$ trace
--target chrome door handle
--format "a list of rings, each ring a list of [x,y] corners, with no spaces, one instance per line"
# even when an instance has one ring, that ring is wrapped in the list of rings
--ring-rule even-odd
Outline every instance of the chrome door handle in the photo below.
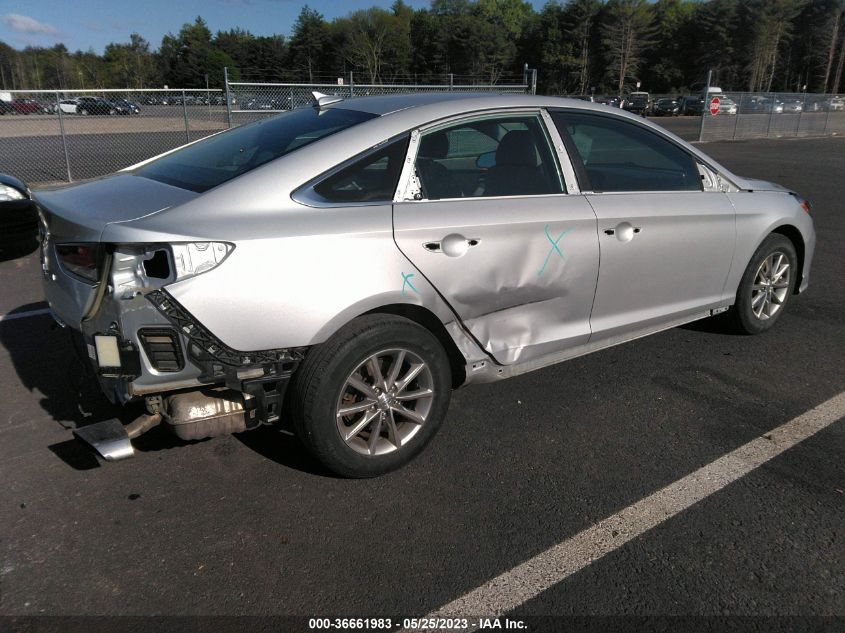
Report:
[[[639,227],[635,227],[627,222],[621,222],[616,227],[605,229],[604,233],[609,236],[616,236],[618,240],[623,242],[630,241],[635,235],[640,233],[642,229]]]
[[[440,241],[425,242],[422,247],[432,253],[442,253],[451,257],[461,257],[472,247],[476,246],[480,243],[480,239],[476,238],[466,238],[462,235],[458,234],[449,234]]]

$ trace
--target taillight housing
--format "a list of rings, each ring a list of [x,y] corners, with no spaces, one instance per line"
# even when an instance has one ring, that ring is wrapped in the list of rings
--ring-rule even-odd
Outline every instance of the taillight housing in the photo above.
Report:
[[[99,244],[59,244],[55,246],[57,258],[62,268],[67,272],[89,282],[97,282],[99,278],[99,271],[101,248]]]

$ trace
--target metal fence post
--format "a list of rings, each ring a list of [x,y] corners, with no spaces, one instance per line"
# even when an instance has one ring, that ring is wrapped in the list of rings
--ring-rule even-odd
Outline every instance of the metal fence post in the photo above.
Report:
[[[228,68],[224,66],[225,101],[226,100],[227,117],[228,127],[231,128],[232,126],[232,120],[231,99],[230,88],[228,74]]]
[[[798,119],[797,126],[795,130],[795,135],[796,137],[800,136],[801,128],[801,123],[804,112],[807,106],[807,95],[805,91],[803,98],[802,106]]]
[[[454,87],[454,75],[453,73],[449,73],[449,91],[453,91]]]
[[[538,68],[533,68],[531,75],[531,94],[536,95],[537,86],[538,72]]]
[[[827,134],[828,132],[829,121],[830,121],[831,104],[833,96],[833,93],[831,93],[831,98],[826,102],[827,104],[826,112],[827,112],[825,120],[825,125],[823,130],[823,134]]]
[[[705,116],[709,109],[708,103],[710,88],[712,77],[712,69],[708,69],[706,84],[705,86],[701,101],[701,117],[699,135],[699,142],[704,140]]]
[[[354,82],[353,71],[349,71],[349,84],[350,98],[354,97]]]
[[[772,120],[774,115],[775,107],[775,100],[774,96],[768,93],[767,98],[770,102],[770,114],[767,127],[766,135],[767,139],[770,135]]]
[[[739,101],[737,104],[737,112],[735,116],[735,122],[732,136],[732,140],[735,140],[738,126],[738,122],[742,112],[743,108],[743,102],[745,94],[741,92],[739,96]]]
[[[182,93],[182,98],[183,112],[185,128],[186,139],[186,143],[190,143],[189,126],[187,109],[186,98],[186,92],[183,88]]]
[[[72,182],[72,177],[69,158],[66,135],[64,127],[63,114],[60,102],[60,95],[58,91],[55,93],[57,113],[59,121],[60,133],[62,141],[64,155],[68,182]]]

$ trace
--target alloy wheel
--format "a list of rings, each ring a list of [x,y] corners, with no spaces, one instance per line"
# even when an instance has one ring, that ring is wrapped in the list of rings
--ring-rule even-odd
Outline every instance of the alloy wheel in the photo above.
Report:
[[[358,365],[345,381],[336,405],[337,428],[344,442],[356,452],[370,456],[383,455],[398,450],[415,436],[425,423],[432,406],[434,393],[432,373],[425,361],[412,351],[400,348],[381,350],[370,356]]]
[[[790,286],[790,266],[789,259],[786,254],[780,251],[775,251],[766,257],[759,266],[751,290],[751,308],[755,317],[764,321],[773,317],[781,308],[785,302]]]

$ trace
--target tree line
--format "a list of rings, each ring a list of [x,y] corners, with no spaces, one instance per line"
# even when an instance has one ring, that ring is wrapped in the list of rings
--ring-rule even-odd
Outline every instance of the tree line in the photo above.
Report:
[[[329,20],[310,6],[304,5],[287,38],[281,35],[258,36],[239,28],[213,33],[201,17],[164,36],[157,50],[135,32],[126,43],[110,43],[100,55],[91,50],[71,52],[64,46],[14,48],[0,41],[0,84],[5,89],[151,88],[156,87],[200,88],[222,86],[224,66],[233,80],[296,82],[332,81],[352,73],[358,83],[443,83],[451,73],[457,83],[496,83],[522,81],[524,64],[538,69],[539,91],[550,94],[626,93],[640,87],[654,93],[680,93],[701,87],[709,68],[714,72],[714,83],[728,90],[833,92],[845,89],[845,0],[551,0],[539,11],[523,0],[433,0],[429,7],[417,10],[398,0],[388,9],[374,7]]]

